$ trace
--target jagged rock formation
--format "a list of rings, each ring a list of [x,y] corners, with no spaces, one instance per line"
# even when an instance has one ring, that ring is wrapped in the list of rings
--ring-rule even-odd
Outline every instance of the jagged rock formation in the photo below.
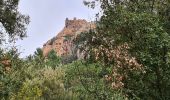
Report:
[[[73,43],[72,41],[75,36],[76,38],[76,35],[89,30],[89,29],[93,29],[95,28],[95,24],[92,22],[87,22],[87,21],[82,19],[78,19],[74,18],[73,20],[69,20],[67,17],[65,21],[65,26],[62,31],[57,34],[58,35],[54,37],[48,41],[43,45],[43,50],[42,48],[43,52],[44,56],[45,56],[52,50],[56,51],[57,55],[60,56],[64,56],[71,55],[73,47]]]

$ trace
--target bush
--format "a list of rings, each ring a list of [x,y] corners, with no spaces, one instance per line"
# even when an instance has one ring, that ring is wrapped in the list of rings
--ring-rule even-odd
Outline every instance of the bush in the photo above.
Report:
[[[65,73],[64,68],[58,67],[55,70],[51,68],[45,68],[37,70],[35,73],[37,72],[38,73],[35,77],[31,79],[27,79],[23,84],[18,92],[13,94],[10,98],[14,100],[24,100],[22,99],[33,100],[31,99],[35,100],[40,99],[45,100],[49,99],[47,100],[69,100],[69,98],[73,98],[73,100],[77,99],[76,98],[76,94],[73,94],[72,91],[69,91],[65,89],[64,83],[64,79]]]
[[[105,67],[101,65],[103,64],[97,63],[88,63],[80,61],[76,61],[68,65],[67,66],[68,70],[66,70],[66,83],[65,83],[68,89],[72,90],[74,93],[78,94],[79,99],[86,100],[120,100],[124,100],[125,98],[125,97],[121,92],[121,90],[114,90],[108,82],[106,81],[105,76],[106,75],[110,73],[110,69],[108,68],[103,71],[103,67]]]

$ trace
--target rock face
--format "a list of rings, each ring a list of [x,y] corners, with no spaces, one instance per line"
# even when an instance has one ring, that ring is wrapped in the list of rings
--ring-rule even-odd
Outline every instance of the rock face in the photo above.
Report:
[[[95,24],[92,22],[87,22],[87,21],[82,19],[78,19],[74,18],[73,20],[69,20],[67,17],[65,21],[65,26],[62,31],[57,34],[58,35],[54,37],[48,41],[43,45],[43,50],[42,48],[44,56],[48,56],[46,55],[52,50],[56,51],[57,55],[60,56],[64,56],[71,55],[73,47],[73,41],[72,43],[73,38],[74,38],[79,34],[83,32],[85,32],[89,30],[89,29],[93,29],[95,28]]]

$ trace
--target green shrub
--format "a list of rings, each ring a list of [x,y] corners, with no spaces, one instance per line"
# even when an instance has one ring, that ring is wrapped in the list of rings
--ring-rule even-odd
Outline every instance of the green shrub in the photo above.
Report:
[[[125,98],[125,96],[119,90],[117,91],[112,88],[111,88],[110,84],[107,83],[104,77],[105,75],[109,74],[110,69],[109,68],[104,70],[103,72],[103,68],[102,64],[98,63],[87,63],[80,61],[76,61],[68,65],[67,66],[66,75],[66,79],[65,83],[68,89],[72,90],[74,93],[78,94],[78,98],[82,100],[124,100]]]
[[[18,92],[13,94],[10,98],[14,100],[21,100],[25,99],[30,100],[40,100],[38,99],[47,100],[71,100],[68,98],[72,98],[72,100],[74,100],[78,97],[75,96],[77,95],[71,92],[73,91],[69,91],[65,89],[64,82],[65,71],[64,68],[58,67],[54,70],[53,68],[49,67],[50,68],[45,68],[37,70],[35,73],[39,73],[31,79],[27,79],[23,84]]]

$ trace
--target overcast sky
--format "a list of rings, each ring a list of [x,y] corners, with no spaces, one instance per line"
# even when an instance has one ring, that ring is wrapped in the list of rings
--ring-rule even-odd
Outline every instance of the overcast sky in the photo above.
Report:
[[[73,19],[74,17],[82,19],[85,19],[89,21],[93,21],[95,17],[95,12],[96,14],[97,10],[93,10],[83,5],[83,0],[20,0],[19,7],[19,9],[22,14],[26,14],[30,16],[30,19],[31,21],[28,27],[27,32],[28,37],[23,40],[18,40],[16,44],[18,47],[20,52],[22,52],[21,55],[21,57],[25,57],[31,54],[33,54],[37,47],[42,47],[45,42],[53,37],[57,35],[57,33],[61,31],[64,26],[65,18],[68,17],[69,19]]]

